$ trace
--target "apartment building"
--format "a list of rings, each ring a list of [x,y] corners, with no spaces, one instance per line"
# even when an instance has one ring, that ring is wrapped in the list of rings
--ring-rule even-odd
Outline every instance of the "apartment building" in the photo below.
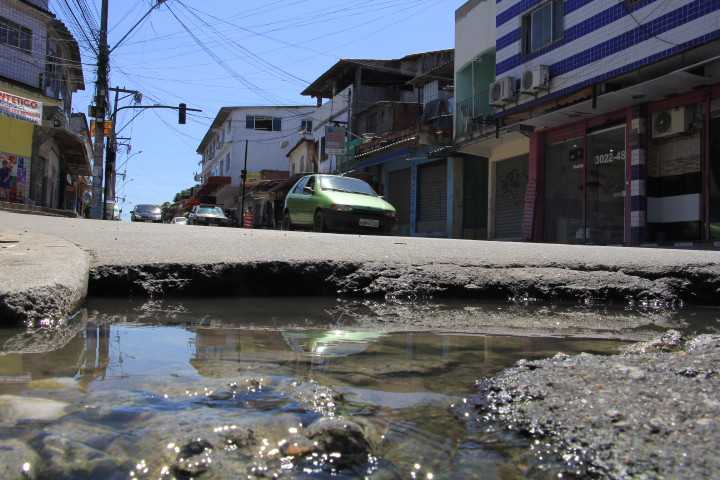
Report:
[[[531,131],[527,169],[527,184],[523,212],[522,239],[539,241],[617,245],[667,244],[686,245],[720,240],[720,30],[720,2],[715,0],[630,0],[609,2],[604,0],[502,0],[495,3],[495,80],[490,87],[489,97],[494,113],[496,135],[502,139],[513,131]]]
[[[0,0],[0,169],[0,200],[34,206],[63,209],[82,214],[85,199],[80,191],[91,173],[88,136],[71,126],[72,102],[73,93],[85,88],[78,44],[64,24],[55,18],[48,8],[48,0]]]
[[[246,182],[251,184],[264,180],[286,179],[289,175],[288,155],[308,129],[308,119],[318,108],[313,106],[238,106],[221,108],[208,131],[197,148],[197,153],[202,156],[200,173],[197,178],[201,185],[199,196],[228,208],[237,208],[242,180],[243,170],[247,169]]]

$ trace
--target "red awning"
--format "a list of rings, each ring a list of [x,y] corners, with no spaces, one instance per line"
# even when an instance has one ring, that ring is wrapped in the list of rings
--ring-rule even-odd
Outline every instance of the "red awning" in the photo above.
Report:
[[[211,195],[216,192],[222,187],[231,184],[231,177],[227,176],[214,176],[208,178],[207,182],[203,184],[198,193],[197,196],[204,196]]]

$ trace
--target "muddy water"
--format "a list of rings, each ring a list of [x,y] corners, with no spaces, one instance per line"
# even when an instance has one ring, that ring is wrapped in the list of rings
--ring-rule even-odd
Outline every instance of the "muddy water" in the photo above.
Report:
[[[66,323],[38,332],[0,331],[0,478],[96,479],[223,478],[481,478],[485,479],[558,478],[563,465],[533,453],[525,439],[487,424],[469,431],[455,406],[471,393],[476,379],[491,375],[523,358],[544,358],[558,353],[605,353],[617,351],[622,342],[607,340],[423,332],[373,328],[341,319],[336,308],[287,300],[261,301],[246,300],[229,306],[206,301],[204,305],[98,302]]]

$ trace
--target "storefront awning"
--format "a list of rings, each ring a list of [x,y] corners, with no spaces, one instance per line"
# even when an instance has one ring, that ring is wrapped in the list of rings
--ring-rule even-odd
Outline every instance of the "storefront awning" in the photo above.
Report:
[[[65,167],[70,174],[81,176],[92,176],[92,171],[89,153],[87,146],[80,136],[64,128],[37,127],[42,135],[49,138],[53,138],[57,143],[59,147],[61,157],[65,163]]]
[[[211,195],[218,191],[223,186],[231,184],[231,177],[227,176],[214,176],[208,178],[207,182],[203,184],[198,193],[198,196],[204,196]]]

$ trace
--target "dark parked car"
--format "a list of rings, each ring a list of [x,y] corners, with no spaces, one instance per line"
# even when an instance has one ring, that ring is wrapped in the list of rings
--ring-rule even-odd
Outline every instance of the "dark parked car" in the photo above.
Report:
[[[161,209],[158,205],[141,204],[136,206],[131,212],[131,222],[141,222],[162,223],[162,214]]]
[[[196,205],[188,216],[188,224],[191,225],[218,226],[230,226],[230,221],[221,208],[214,205]]]

